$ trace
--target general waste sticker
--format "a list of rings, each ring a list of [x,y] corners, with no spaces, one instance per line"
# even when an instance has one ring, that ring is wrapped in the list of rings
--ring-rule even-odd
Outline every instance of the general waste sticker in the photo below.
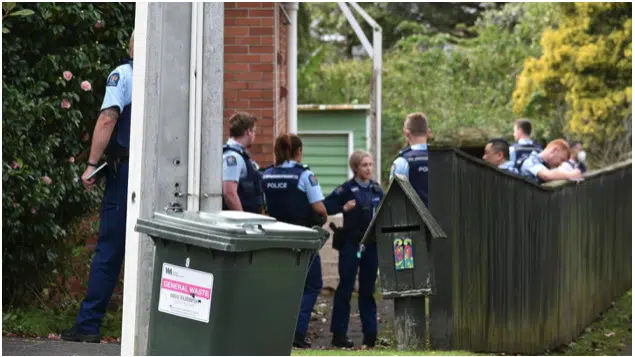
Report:
[[[200,321],[205,323],[209,323],[213,283],[213,274],[169,264],[163,262],[158,310],[162,312],[189,319]]]

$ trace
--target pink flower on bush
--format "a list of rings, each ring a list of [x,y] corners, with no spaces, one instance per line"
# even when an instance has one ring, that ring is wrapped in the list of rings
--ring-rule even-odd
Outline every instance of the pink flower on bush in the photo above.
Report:
[[[64,109],[69,109],[71,106],[71,104],[67,99],[63,99],[61,103],[61,107]]]
[[[49,177],[45,175],[41,179],[44,183],[48,185],[52,184],[52,179]]]
[[[82,82],[80,86],[82,90],[86,91],[90,91],[92,88],[91,83],[87,81],[86,80]]]
[[[16,202],[13,202],[13,208],[18,208],[19,206],[20,205]]]
[[[11,166],[12,169],[19,169],[20,167],[19,163],[18,163],[14,161]]]
[[[74,163],[75,162],[75,158],[72,156],[68,158],[68,162],[70,163]]]
[[[35,208],[31,208],[31,212],[32,214],[36,214],[37,212]]]
[[[85,133],[82,138],[82,139],[84,142],[88,142],[90,140],[90,136],[89,133]]]
[[[72,79],[73,75],[70,71],[64,71],[63,73],[63,77],[66,81],[70,81]]]
[[[96,29],[100,29],[103,28],[103,22],[101,20],[97,20],[94,26],[95,26]]]

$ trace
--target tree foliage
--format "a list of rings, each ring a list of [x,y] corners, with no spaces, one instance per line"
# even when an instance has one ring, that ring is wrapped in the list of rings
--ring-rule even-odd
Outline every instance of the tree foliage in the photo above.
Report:
[[[475,33],[471,28],[481,13],[487,9],[500,7],[502,4],[490,3],[458,3],[394,2],[370,2],[358,4],[382,27],[383,37],[383,49],[390,49],[402,39],[415,34],[422,34],[431,35],[443,33],[462,38],[474,37]],[[354,31],[335,2],[326,3],[310,3],[307,8],[311,15],[311,26],[314,33],[319,39],[325,36],[343,36],[342,42],[336,42],[336,53],[340,56],[350,58],[352,54],[352,48],[360,43]],[[372,30],[361,17],[356,15],[367,37],[372,39]],[[314,41],[304,36],[300,36],[300,41]],[[358,14],[354,10],[352,14]]]
[[[2,147],[3,189],[3,304],[10,305],[25,304],[32,300],[32,291],[38,291],[55,278],[69,253],[66,239],[69,226],[79,217],[98,208],[100,192],[85,193],[79,178],[84,167],[74,158],[89,146],[89,137],[105,91],[105,81],[109,73],[127,53],[127,45],[134,21],[134,3],[20,3],[10,10],[24,13],[33,12],[31,16],[4,17],[3,25],[7,30],[2,38],[3,72],[3,143]],[[8,11],[3,2],[4,13]]]
[[[514,3],[499,9],[487,10],[471,30],[479,35],[475,38],[459,40],[449,34],[425,35],[412,35],[398,42],[391,50],[384,53],[383,80],[382,137],[383,167],[386,175],[394,156],[403,145],[402,132],[403,120],[409,112],[422,111],[428,116],[435,142],[482,142],[489,136],[505,136],[511,139],[514,114],[511,109],[511,96],[514,89],[516,76],[522,72],[523,59],[540,54],[539,39],[543,29],[555,22],[554,5],[547,3]],[[367,103],[369,99],[369,84],[371,72],[370,60],[349,60],[331,64],[324,64],[299,83],[309,83],[299,87],[299,102],[304,103],[330,104],[335,103]],[[538,135],[546,131],[538,127]]]
[[[630,154],[632,103],[632,3],[568,3],[559,5],[562,17],[558,27],[544,31],[541,42],[543,50],[541,56],[528,58],[513,95],[515,112],[530,116],[556,127],[561,127],[568,135],[585,141],[600,164],[613,161]]]

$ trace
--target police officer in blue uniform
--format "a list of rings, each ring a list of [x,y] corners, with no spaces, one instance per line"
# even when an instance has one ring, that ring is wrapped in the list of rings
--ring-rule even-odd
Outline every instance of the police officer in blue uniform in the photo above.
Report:
[[[106,85],[106,91],[99,117],[95,126],[87,168],[82,176],[82,181],[87,190],[95,185],[95,177],[87,178],[94,172],[103,153],[106,153],[107,168],[106,185],[100,217],[99,236],[94,257],[92,262],[87,294],[81,305],[75,324],[72,328],[62,331],[61,340],[100,343],[100,326],[119,276],[124,255],[126,228],[128,169],[132,96],[132,87],[134,31],[130,39],[129,59],[124,60],[122,64],[109,74]]]
[[[556,139],[549,143],[545,149],[540,152],[532,152],[528,158],[522,163],[520,173],[523,176],[540,184],[551,181],[558,180],[575,180],[581,178],[581,172],[577,168],[569,170],[559,168],[568,158],[570,154],[570,150],[566,141],[562,139]]]
[[[382,188],[378,183],[370,179],[373,171],[373,161],[371,155],[364,151],[356,151],[350,156],[349,165],[355,177],[336,188],[324,201],[329,215],[343,213],[343,228],[335,235],[342,235],[334,238],[334,248],[339,250],[338,272],[340,279],[334,297],[331,328],[333,334],[332,345],[341,348],[350,348],[355,345],[347,336],[350,313],[350,300],[352,295],[357,274],[359,267],[359,292],[358,303],[364,337],[363,344],[369,347],[374,347],[377,339],[377,318],[376,303],[373,295],[378,271],[378,256],[376,243],[365,246],[360,250],[360,242],[374,215],[384,195]]]
[[[514,164],[515,169],[519,172],[523,161],[530,156],[533,151],[539,152],[542,151],[542,147],[531,139],[532,125],[530,120],[526,119],[519,119],[514,122],[514,130],[513,135],[516,142],[510,146],[509,151],[510,159]]]
[[[408,115],[404,123],[403,133],[407,141],[410,146],[400,152],[393,163],[390,174],[391,180],[395,173],[405,175],[427,208],[428,204],[428,155],[427,138],[430,132],[427,117],[422,113],[413,113]]]
[[[515,174],[518,174],[518,170],[516,169],[514,164],[509,158],[509,145],[505,139],[499,138],[490,139],[485,147],[484,151],[483,160],[487,162],[492,165]]]
[[[327,212],[323,202],[324,199],[320,185],[308,166],[300,164],[303,154],[301,139],[297,135],[289,134],[282,134],[276,139],[274,147],[275,165],[264,170],[262,183],[269,215],[282,222],[308,227],[321,226],[326,222]],[[293,343],[294,347],[307,348],[311,345],[305,340],[311,315],[323,284],[322,280],[321,261],[319,253],[315,253],[311,260],[306,280]]]
[[[261,174],[258,169],[258,165],[252,160],[250,155],[246,150],[250,148],[255,141],[255,125],[257,118],[251,114],[240,112],[235,114],[229,119],[230,131],[230,137],[223,147],[223,210],[234,210],[255,213],[263,213],[264,207],[264,199],[261,182]]]

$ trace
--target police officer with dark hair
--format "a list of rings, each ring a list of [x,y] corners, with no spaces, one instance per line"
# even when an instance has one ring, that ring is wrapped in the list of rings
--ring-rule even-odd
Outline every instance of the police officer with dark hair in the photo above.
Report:
[[[106,184],[100,218],[98,242],[92,262],[87,293],[82,303],[74,326],[61,332],[61,339],[68,341],[100,343],[100,326],[120,274],[124,255],[126,228],[129,148],[130,138],[134,42],[134,31],[130,38],[129,49],[130,58],[124,60],[122,64],[109,74],[106,84],[106,90],[100,114],[95,126],[87,167],[81,179],[87,190],[93,188],[97,177],[91,176],[99,165],[99,161],[105,152],[107,164]]]
[[[360,242],[374,215],[384,195],[382,188],[378,183],[370,179],[373,171],[373,161],[371,155],[364,151],[356,151],[350,156],[349,165],[355,177],[335,189],[324,201],[329,215],[343,213],[343,227],[334,238],[334,248],[339,250],[338,272],[340,277],[338,286],[334,296],[331,329],[333,334],[332,345],[341,348],[350,348],[355,345],[347,336],[350,313],[350,303],[357,274],[359,267],[359,292],[358,303],[364,337],[363,344],[369,347],[374,347],[377,339],[377,318],[376,303],[374,297],[375,286],[378,270],[378,256],[376,243],[365,246],[360,250]],[[358,259],[357,252],[361,253]]]
[[[522,118],[523,119],[517,119],[514,123],[514,130],[513,135],[516,142],[511,145],[509,149],[510,161],[514,164],[514,168],[519,172],[523,161],[529,157],[533,151],[539,152],[542,151],[542,147],[531,139],[532,125],[530,120]]]
[[[223,147],[223,210],[232,210],[256,213],[263,213],[264,207],[264,199],[261,184],[261,174],[256,163],[252,160],[250,154],[245,150],[251,148],[255,140],[255,125],[257,118],[251,114],[240,112],[235,114],[229,119],[230,129],[230,137]]]
[[[326,222],[327,212],[323,203],[324,199],[320,185],[308,166],[301,164],[303,153],[303,145],[301,140],[297,135],[289,134],[282,134],[276,139],[274,147],[275,165],[269,167],[263,172],[262,183],[269,215],[281,222],[308,227],[321,226]],[[311,315],[323,284],[322,279],[321,260],[318,252],[311,259],[309,270],[307,275],[293,342],[294,347],[307,348],[311,345],[305,340]]]
[[[413,113],[408,115],[404,123],[403,133],[407,141],[410,146],[400,152],[393,163],[390,174],[390,179],[395,174],[400,174],[406,176],[413,187],[426,206],[428,205],[428,155],[427,138],[430,133],[427,117],[422,113]]]
[[[484,151],[483,160],[503,170],[505,170],[518,175],[518,170],[516,169],[514,164],[509,158],[509,146],[508,142],[504,139],[500,138],[495,138],[489,140],[485,147]]]

